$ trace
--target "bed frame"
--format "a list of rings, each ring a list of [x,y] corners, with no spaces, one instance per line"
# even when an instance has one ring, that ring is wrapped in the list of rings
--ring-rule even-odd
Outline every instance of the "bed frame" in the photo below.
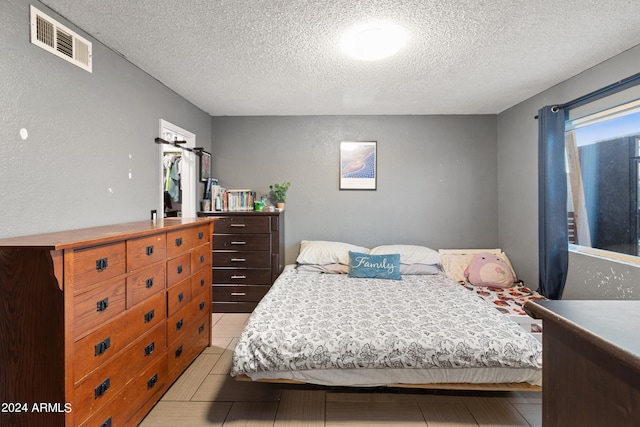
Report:
[[[463,383],[447,383],[425,384],[407,384],[401,383],[399,384],[387,384],[382,387],[397,388],[424,389],[441,390],[487,391],[520,391],[541,392],[543,387],[535,385],[527,383],[507,383],[485,384]],[[299,381],[286,379],[265,379],[253,380],[245,374],[235,376],[237,381],[262,382],[267,383],[286,384],[303,385],[308,383]]]

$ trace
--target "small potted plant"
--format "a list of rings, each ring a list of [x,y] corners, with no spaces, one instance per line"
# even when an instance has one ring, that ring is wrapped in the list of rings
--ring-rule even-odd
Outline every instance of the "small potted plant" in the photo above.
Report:
[[[278,209],[283,210],[285,205],[286,199],[286,193],[290,186],[290,182],[285,182],[282,184],[275,184],[268,186],[272,192],[274,200],[275,199]]]

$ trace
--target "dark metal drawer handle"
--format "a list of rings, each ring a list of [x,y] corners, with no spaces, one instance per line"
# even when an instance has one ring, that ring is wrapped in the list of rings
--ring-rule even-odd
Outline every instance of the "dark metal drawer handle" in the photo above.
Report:
[[[178,302],[182,302],[184,298],[183,292],[179,293],[177,298],[178,300]]]
[[[178,266],[177,267],[177,273],[180,274],[183,272],[183,267],[184,266],[180,265]]]
[[[205,302],[204,301],[201,301],[200,305],[199,303],[199,309],[202,310],[203,310],[205,306]]]
[[[244,241],[231,241],[230,244],[233,245],[246,245],[246,242]]]
[[[246,258],[231,258],[230,262],[246,262]]]
[[[104,257],[106,258],[103,258],[96,260],[96,270],[100,271],[104,271],[108,266],[108,257]]]
[[[180,357],[183,351],[183,347],[181,346],[177,348],[175,352],[175,356],[176,358]]]
[[[199,232],[198,235],[198,239],[201,240],[204,238],[204,234],[203,232]]]
[[[246,293],[244,292],[231,292],[231,296],[246,296]]]
[[[145,285],[147,289],[152,287],[153,285],[153,278],[148,278],[150,279],[146,279],[146,283]]]
[[[147,246],[146,249],[146,255],[149,256],[153,254],[154,250],[154,246],[150,245],[152,246]]]
[[[110,417],[101,424],[100,423],[100,427],[112,427],[112,417]]]
[[[181,319],[177,322],[176,323],[176,330],[180,330],[183,326],[183,319]]]
[[[107,338],[95,345],[95,356],[98,356],[102,354],[108,349],[110,348],[110,337],[107,337]]]
[[[155,342],[151,342],[148,346],[145,347],[144,352],[145,357],[151,355],[153,352],[155,348]]]
[[[246,224],[242,224],[237,223],[233,224],[230,224],[230,227],[237,227],[241,228],[246,227]]]
[[[232,274],[231,279],[246,279],[246,275],[233,275]]]
[[[110,387],[110,376],[94,389],[94,399],[96,399],[104,395],[106,392]]]
[[[96,311],[100,312],[105,311],[108,307],[108,297],[96,302],[97,307]]]
[[[204,255],[200,255],[200,261],[201,263],[205,262],[205,257]]]
[[[204,278],[203,280],[202,278],[200,281],[200,286],[204,286],[205,282]]]
[[[157,382],[158,378],[158,374],[156,372],[147,382],[147,388],[150,389],[154,387]]]
[[[155,315],[154,313],[154,309],[152,309],[144,315],[144,322],[147,323],[151,322],[153,319]]]
[[[183,241],[183,240],[180,236],[180,238],[176,238],[175,240],[175,244],[178,248],[179,247],[182,245]]]

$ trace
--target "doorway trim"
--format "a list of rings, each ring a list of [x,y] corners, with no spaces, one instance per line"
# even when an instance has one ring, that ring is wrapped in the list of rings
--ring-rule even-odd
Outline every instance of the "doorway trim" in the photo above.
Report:
[[[196,155],[192,152],[186,150],[182,150],[181,173],[182,197],[182,217],[196,218]],[[186,142],[185,146],[193,149],[196,145],[196,135],[189,131],[160,118],[159,125],[159,135],[163,135],[164,129],[183,136]],[[158,184],[159,196],[159,217],[164,218],[164,196],[163,173],[162,163],[163,159],[163,150],[164,144],[159,144],[159,180]]]

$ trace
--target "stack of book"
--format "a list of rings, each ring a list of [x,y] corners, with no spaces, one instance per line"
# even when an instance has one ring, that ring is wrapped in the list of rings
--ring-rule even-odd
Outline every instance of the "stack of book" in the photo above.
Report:
[[[211,211],[254,211],[254,203],[257,199],[254,191],[246,189],[226,189],[219,185],[218,179],[210,178],[206,185],[203,200],[211,200],[210,207]]]
[[[254,211],[255,192],[247,189],[228,189],[223,194],[223,210],[228,211]]]

